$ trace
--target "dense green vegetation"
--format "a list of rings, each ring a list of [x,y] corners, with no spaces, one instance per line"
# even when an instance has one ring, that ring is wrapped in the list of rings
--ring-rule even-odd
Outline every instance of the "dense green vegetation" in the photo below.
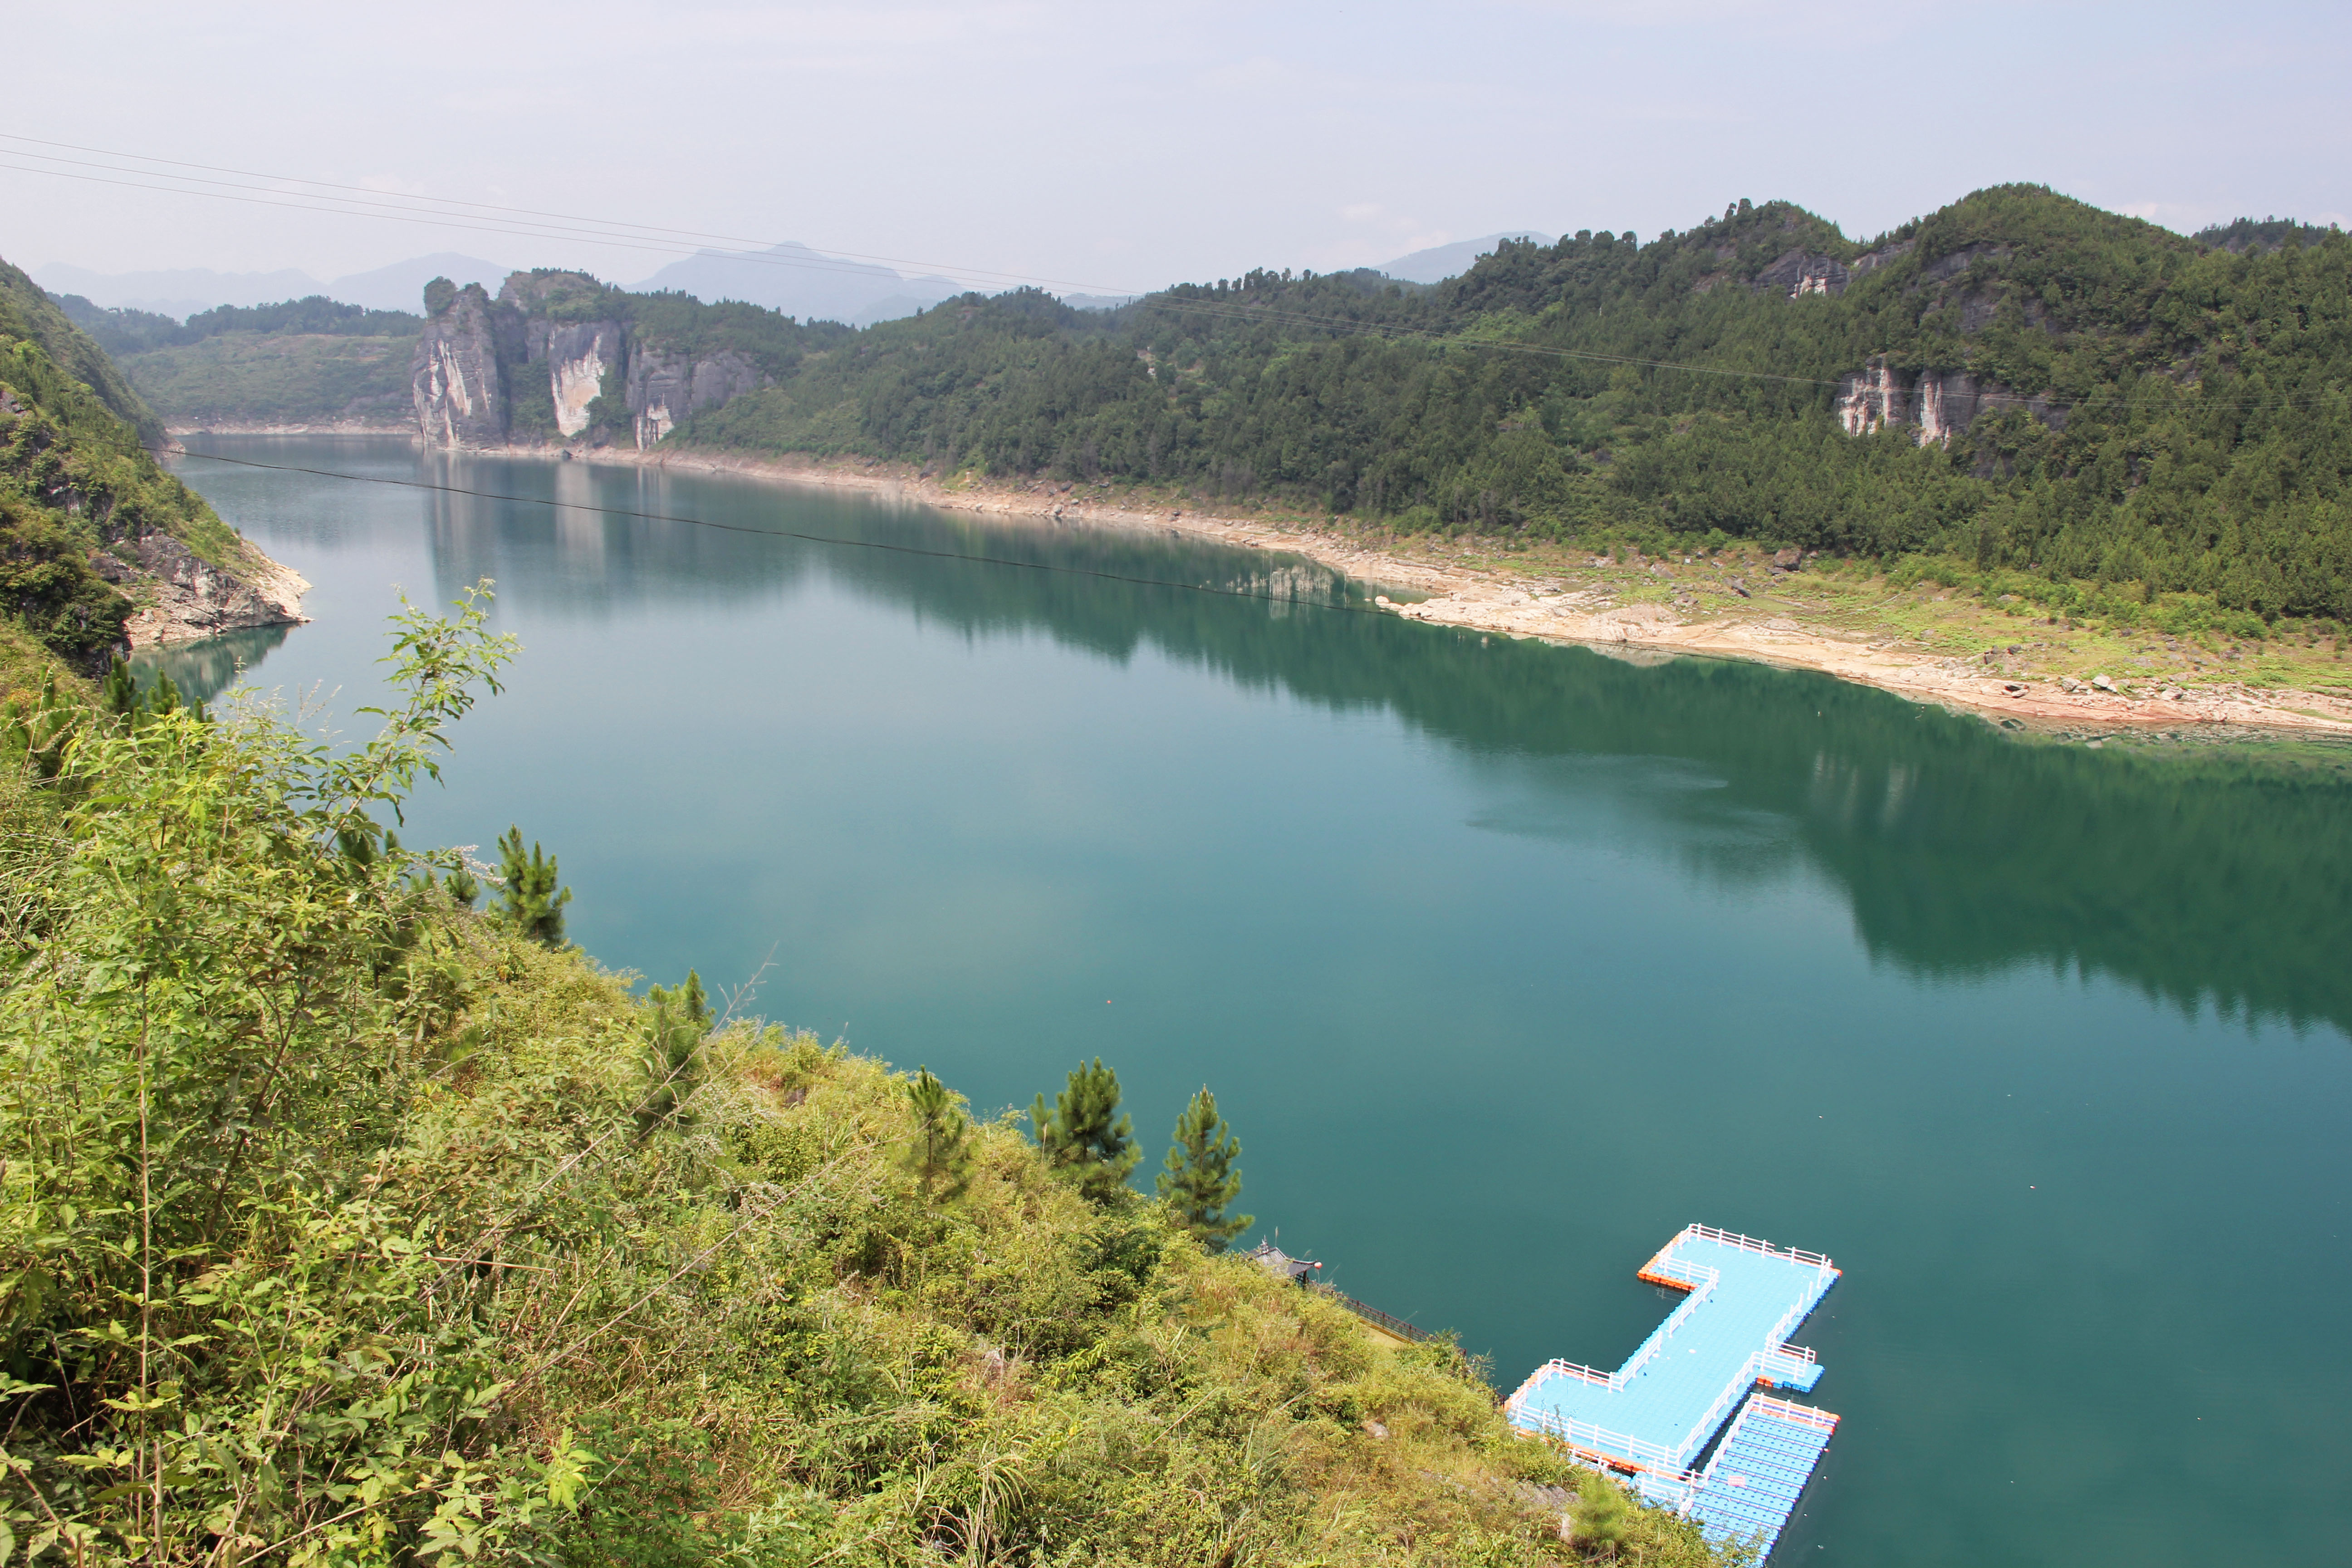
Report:
[[[383,732],[341,752],[304,738],[257,706],[70,716],[45,771],[18,739],[0,773],[0,1049],[9,1067],[0,1106],[0,1311],[5,1315],[0,1552],[83,1564],[471,1561],[572,1564],[1545,1563],[1604,1552],[1670,1567],[1714,1562],[1689,1525],[1627,1507],[1613,1488],[1570,1494],[1575,1474],[1548,1446],[1510,1436],[1476,1370],[1447,1344],[1382,1352],[1337,1303],[1202,1249],[1172,1210],[1032,1145],[1012,1118],[976,1124],[946,1088],[713,1005],[696,977],[636,1002],[624,978],[446,890],[454,858],[406,851],[387,826],[511,647],[484,632],[478,603],[450,621],[402,617]],[[1060,1113],[1097,1155],[1123,1121],[1092,1066]]]
[[[193,344],[124,355],[121,364],[145,400],[170,424],[179,426],[247,426],[351,422],[394,427],[415,426],[410,381],[414,338],[280,334],[237,332],[209,336]]]
[[[2331,226],[2325,226],[2272,216],[2258,220],[2245,216],[2226,224],[2210,226],[2191,237],[2200,247],[2227,249],[2235,252],[2252,249],[2277,249],[2288,245],[2312,245],[2321,243],[2336,231]]]
[[[372,310],[318,296],[253,307],[223,306],[179,320],[130,309],[99,307],[79,295],[56,296],[57,308],[121,364],[121,373],[162,419],[179,426],[280,425],[351,422],[394,426],[410,423],[410,359],[424,318],[411,312]]]
[[[161,440],[161,425],[99,344],[75,323],[25,272],[0,259],[0,330],[20,342],[32,342],[69,380],[80,384],[98,403],[134,431],[144,444],[153,445]]]
[[[1630,235],[1580,233],[1549,247],[1507,244],[1467,274],[1432,289],[1407,289],[1371,274],[1274,274],[1171,289],[1108,316],[1071,311],[1038,293],[963,298],[806,358],[775,387],[690,420],[671,439],[719,448],[849,454],[996,474],[1147,483],[1223,502],[1263,498],[1414,530],[1687,548],[1738,538],[1881,558],[1927,554],[2145,599],[2181,592],[2264,616],[2352,616],[2352,237],[2291,227],[2236,253],[2025,185],[1987,190],[1864,246],[1793,205],[1739,204],[1717,220],[1641,245]],[[1881,358],[1895,374],[1965,374],[2003,395],[1950,444],[1920,446],[1906,428],[1850,437],[1834,415],[1842,379]],[[1838,290],[1797,290],[1834,267]]]
[[[119,356],[190,345],[226,333],[320,335],[383,338],[413,338],[422,327],[424,318],[412,312],[372,310],[319,296],[251,307],[223,306],[190,315],[184,322],[165,315],[124,308],[101,308],[78,294],[54,297],[61,310],[109,353]]]
[[[117,557],[99,553],[153,532],[167,533],[216,565],[242,559],[244,544],[195,493],[160,468],[146,446],[161,439],[158,423],[92,342],[65,319],[23,273],[0,262],[0,607],[48,651],[92,672],[119,640],[133,605],[107,574],[131,574]]]

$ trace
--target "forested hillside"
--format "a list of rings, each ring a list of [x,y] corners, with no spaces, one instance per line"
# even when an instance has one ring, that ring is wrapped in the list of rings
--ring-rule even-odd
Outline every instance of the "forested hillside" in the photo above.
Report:
[[[423,318],[412,312],[370,310],[316,295],[282,302],[248,307],[223,306],[191,315],[183,322],[166,315],[130,309],[100,307],[80,296],[67,294],[55,299],[59,309],[110,354],[120,356],[193,344],[226,333],[324,335],[368,337],[413,337],[421,329]]]
[[[85,669],[102,664],[135,607],[127,591],[184,558],[226,568],[245,563],[246,545],[197,495],[158,466],[146,446],[161,439],[160,425],[94,342],[71,324],[22,272],[0,261],[0,611],[47,652]]]
[[[855,454],[961,469],[1177,487],[1214,501],[1265,498],[1398,529],[1685,548],[1738,539],[1884,558],[1925,552],[2149,595],[2188,592],[2267,616],[2352,616],[2352,238],[2279,220],[2245,222],[2193,240],[2029,185],[1984,191],[1865,245],[1789,204],[1739,205],[1696,229],[1654,239],[1582,232],[1548,247],[1507,244],[1465,276],[1432,289],[1403,289],[1374,274],[1274,274],[1171,289],[1108,316],[1076,313],[1037,293],[962,299],[807,356],[772,386],[692,417],[670,439],[732,450]]]
[[[162,420],[177,426],[330,424],[402,427],[412,422],[408,366],[423,317],[404,311],[369,310],[319,296],[253,307],[224,306],[190,316],[185,321],[137,310],[100,308],[77,295],[58,298],[58,308],[119,363],[125,376]]]

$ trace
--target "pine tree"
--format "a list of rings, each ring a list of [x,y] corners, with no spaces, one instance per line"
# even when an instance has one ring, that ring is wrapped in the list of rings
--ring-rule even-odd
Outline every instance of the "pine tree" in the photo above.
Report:
[[[510,825],[509,833],[499,840],[503,900],[501,916],[519,931],[550,948],[562,948],[565,940],[563,909],[572,897],[569,888],[559,889],[558,862],[554,857],[543,856],[540,845],[534,842],[526,859],[519,826]]]
[[[26,767],[36,778],[53,779],[62,771],[68,748],[80,731],[88,710],[71,694],[59,694],[54,673],[46,678],[40,692],[29,707],[12,698],[0,711],[0,754]]]
[[[1574,1544],[1589,1552],[1606,1547],[1612,1557],[1631,1533],[1633,1508],[1626,1491],[1599,1473],[1588,1473],[1580,1479],[1578,1498],[1571,1507],[1566,1521]]]
[[[135,729],[185,708],[200,723],[210,721],[203,703],[188,703],[167,672],[159,671],[152,687],[143,694],[139,691],[136,679],[122,657],[114,656],[100,688],[100,706],[121,724]]]
[[[1121,1093],[1115,1071],[1103,1066],[1098,1057],[1089,1065],[1082,1065],[1068,1075],[1067,1085],[1049,1112],[1042,1093],[1035,1098],[1030,1116],[1050,1166],[1071,1175],[1087,1199],[1102,1205],[1118,1201],[1141,1154],[1133,1143],[1130,1118],[1117,1113]]]
[[[1248,1214],[1228,1217],[1224,1211],[1239,1195],[1243,1181],[1233,1166],[1242,1149],[1219,1114],[1213,1096],[1205,1086],[1197,1092],[1175,1125],[1172,1143],[1156,1184],[1159,1196],[1171,1206],[1181,1225],[1213,1252],[1222,1252],[1255,1221]]]
[[[450,871],[444,884],[452,900],[460,907],[471,909],[478,900],[482,890],[480,881],[461,863]]]
[[[125,660],[119,655],[112,658],[101,688],[101,698],[106,710],[119,720],[129,720],[138,700],[136,683]]]
[[[953,1095],[926,1067],[905,1088],[915,1123],[914,1132],[901,1156],[901,1164],[916,1175],[926,1201],[954,1198],[969,1184],[971,1152],[968,1142],[971,1125]]]
[[[690,970],[684,985],[675,988],[649,987],[644,1068],[649,1089],[635,1112],[641,1139],[666,1122],[682,1125],[689,1120],[682,1106],[701,1082],[703,1068],[700,1049],[714,1019],[698,973]]]
[[[184,705],[181,692],[166,672],[159,671],[154,683],[134,704],[131,712],[131,722],[136,726],[164,718],[188,705],[200,723],[206,718],[201,704]]]

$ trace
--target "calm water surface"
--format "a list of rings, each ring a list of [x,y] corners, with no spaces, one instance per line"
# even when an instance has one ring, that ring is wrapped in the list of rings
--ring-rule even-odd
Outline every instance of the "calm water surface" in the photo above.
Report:
[[[1246,1205],[1353,1294],[1464,1338],[1507,1389],[1548,1356],[1614,1366],[1669,1307],[1633,1269],[1692,1219],[1832,1253],[1847,1276],[1802,1335],[1828,1367],[1814,1400],[1845,1420],[1778,1562],[1866,1566],[2339,1562],[2352,1530],[2352,773],[2326,751],[2251,744],[2086,745],[2023,737],[1818,677],[1717,661],[1631,662],[1362,615],[188,461],[182,469],[237,526],[313,580],[312,625],[172,655],[184,681],[331,690],[335,714],[370,700],[394,584],[437,601],[486,574],[526,649],[507,690],[463,725],[446,785],[415,803],[410,840],[488,846],[512,821],[562,856],[575,939],[608,964],[734,984],[767,969],[758,1010],[946,1076],[983,1110],[1022,1103],[1095,1053],[1118,1067],[1151,1157],[1189,1092],[1208,1082],[1245,1142]],[[845,496],[566,466],[425,458],[393,442],[220,439],[210,448],[247,458],[1145,576],[1349,597],[1322,573],[1180,541],[998,526]]]

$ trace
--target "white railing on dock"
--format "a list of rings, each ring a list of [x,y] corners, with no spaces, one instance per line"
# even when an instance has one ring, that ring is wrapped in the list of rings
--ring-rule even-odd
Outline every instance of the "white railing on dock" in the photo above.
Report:
[[[1684,1237],[1696,1237],[1767,1256],[1780,1258],[1822,1269],[1832,1267],[1831,1258],[1825,1255],[1792,1247],[1779,1247],[1765,1240],[1693,1223],[1685,1228]],[[1670,1252],[1674,1244],[1670,1243],[1665,1251]]]
[[[1702,1448],[1729,1412],[1731,1405],[1749,1393],[1760,1370],[1765,1352],[1753,1352],[1747,1360],[1738,1374],[1729,1383],[1691,1427],[1681,1443],[1673,1450],[1674,1463],[1682,1464]]]
[[[1751,1403],[1750,1408],[1759,1410],[1779,1419],[1826,1432],[1833,1431],[1840,1418],[1834,1414],[1759,1394]]]
[[[1621,1458],[1643,1468],[1661,1468],[1669,1479],[1686,1482],[1696,1479],[1684,1468],[1680,1457],[1658,1444],[1590,1423],[1570,1419],[1549,1411],[1516,1409],[1507,1404],[1507,1416],[1517,1425],[1532,1426],[1575,1447],[1606,1458]]]
[[[1674,1335],[1713,1292],[1720,1279],[1719,1271],[1693,1264],[1691,1269],[1703,1277],[1671,1315],[1659,1325],[1616,1373],[1606,1373],[1587,1365],[1559,1360],[1549,1361],[1528,1381],[1529,1385],[1547,1372],[1613,1391],[1622,1391],[1646,1364],[1662,1353]]]

